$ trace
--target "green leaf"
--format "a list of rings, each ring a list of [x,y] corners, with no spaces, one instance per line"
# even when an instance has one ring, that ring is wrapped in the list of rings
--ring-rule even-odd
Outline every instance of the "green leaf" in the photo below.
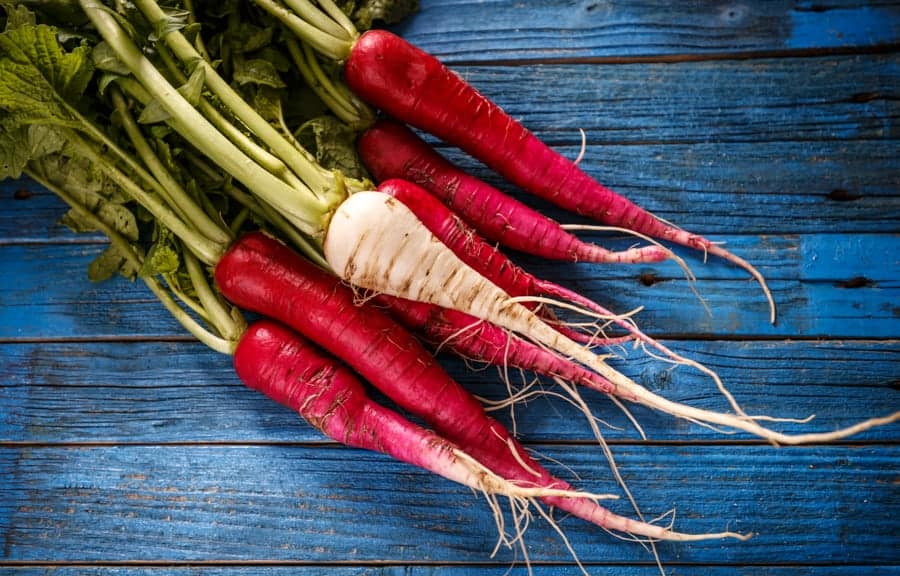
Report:
[[[155,99],[149,102],[143,109],[141,113],[137,118],[137,122],[141,124],[154,124],[164,122],[170,118],[170,113]]]
[[[126,196],[118,187],[93,168],[89,162],[83,159],[66,157],[59,154],[52,154],[33,161],[30,166],[45,180],[63,189],[85,210],[93,214],[108,226],[119,232],[128,240],[137,241],[139,234],[137,220],[133,212],[120,201]],[[77,211],[70,210],[62,219],[62,223],[77,233],[97,230],[92,222],[83,218]]]
[[[23,125],[17,122],[15,118],[7,115],[1,115],[0,120],[0,180],[7,178],[18,178],[29,162],[60,151],[65,146],[65,139],[56,128],[44,125]]]
[[[274,68],[280,73],[287,73],[293,68],[293,64],[289,57],[286,54],[286,52],[270,46],[268,46],[256,52],[255,57],[265,60],[271,63]]]
[[[30,159],[28,148],[22,144],[26,141],[26,128],[18,123],[11,116],[3,116],[0,120],[0,180],[8,178],[19,178]]]
[[[67,144],[67,140],[60,130],[52,126],[42,125],[32,125],[27,127],[26,136],[26,142],[29,155],[31,159],[37,159],[63,151]]]
[[[205,69],[202,67],[196,67],[191,75],[185,83],[176,90],[192,105],[196,107],[200,101],[205,83]],[[165,109],[159,101],[154,99],[149,102],[144,108],[136,121],[141,124],[155,124],[164,122],[171,117],[170,113]]]
[[[173,274],[178,271],[180,264],[180,259],[178,253],[169,242],[162,240],[152,245],[145,258],[143,265],[139,273],[140,277],[145,277],[160,274]]]
[[[34,13],[25,6],[20,4],[4,2],[0,4],[6,14],[6,30],[10,30],[21,27],[36,24],[36,18]]]
[[[242,62],[239,66],[235,66],[233,77],[236,82],[241,85],[252,84],[267,86],[273,88],[284,88],[287,86],[280,77],[274,64],[266,60],[260,59],[249,59]]]
[[[195,107],[200,103],[205,82],[205,68],[200,66],[196,66],[187,81],[177,89],[182,96]]]
[[[253,24],[242,22],[232,32],[232,47],[235,52],[244,53],[253,52],[271,44],[274,32],[274,28],[270,27],[262,28]]]
[[[327,168],[340,171],[344,176],[361,179],[366,178],[367,174],[359,158],[354,145],[357,134],[353,129],[332,116],[321,116],[305,122],[297,132],[296,137],[304,147],[315,152],[318,163]]]
[[[89,264],[87,274],[89,279],[93,282],[101,282],[110,279],[118,273],[129,279],[134,279],[137,275],[137,271],[129,259],[125,257],[116,245],[110,245]]]
[[[361,32],[372,28],[375,23],[396,24],[419,9],[418,0],[360,0],[352,16],[354,23]]]
[[[130,75],[130,71],[120,59],[113,49],[104,41],[94,46],[91,52],[92,63],[96,69],[124,76]]]
[[[131,241],[136,241],[138,234],[136,220],[132,212],[122,205],[111,203],[95,197],[96,203],[90,210],[106,224],[119,231]],[[99,231],[90,222],[83,220],[78,212],[70,209],[61,219],[61,223],[77,233]]]
[[[264,118],[271,123],[277,123],[281,122],[283,117],[282,104],[282,92],[265,86],[261,86],[251,92],[250,97],[250,102],[255,110]]]
[[[150,41],[155,42],[164,38],[169,33],[183,29],[188,23],[188,19],[190,12],[186,10],[177,10],[171,9],[166,12],[165,17],[155,22],[153,31],[149,37]]]
[[[71,114],[69,106],[80,98],[92,76],[93,70],[89,46],[82,45],[69,52],[65,52],[60,45],[53,28],[44,25],[32,26],[28,25],[0,34],[0,107],[19,116],[21,122],[35,122],[73,125],[78,122]]]

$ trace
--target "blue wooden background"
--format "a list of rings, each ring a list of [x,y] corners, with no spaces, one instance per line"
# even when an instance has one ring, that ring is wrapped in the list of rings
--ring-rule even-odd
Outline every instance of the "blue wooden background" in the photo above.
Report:
[[[737,269],[684,252],[698,277],[697,289],[713,313],[708,315],[675,266],[545,265],[522,257],[522,264],[619,310],[645,305],[639,318],[646,330],[717,371],[750,413],[818,417],[808,425],[781,425],[782,430],[826,430],[900,409],[900,59],[900,3],[823,0],[808,2],[422,0],[422,11],[399,29],[408,39],[433,52],[564,153],[576,156],[582,128],[588,133],[584,169],[666,219],[725,242],[767,275],[779,306],[779,323],[771,327],[759,289]],[[505,548],[490,556],[497,533],[482,499],[455,485],[373,454],[329,443],[295,416],[239,384],[227,359],[188,339],[142,286],[118,280],[92,286],[86,279],[86,264],[104,248],[101,237],[73,235],[56,223],[64,208],[53,196],[27,180],[0,183],[0,572],[18,575],[92,574],[240,576],[331,573],[339,576],[504,574],[520,558]],[[639,408],[633,410],[650,438],[643,442],[605,398],[585,394],[595,411],[616,428],[606,429],[618,466],[648,517],[676,508],[676,527],[691,532],[730,529],[757,533],[752,540],[659,545],[660,556],[671,574],[900,574],[900,425],[888,426],[837,444],[778,449],[743,435],[724,435]],[[553,469],[593,492],[618,490],[583,418],[564,403],[539,398],[515,411],[518,435]],[[571,518],[561,524],[591,574],[656,574],[651,554]],[[707,378],[633,354],[616,366],[669,398],[707,408],[728,409]],[[579,573],[558,535],[537,519],[526,535],[537,576]],[[494,370],[473,372],[448,357],[445,363],[473,393],[498,400],[504,393]],[[485,170],[448,149],[448,154],[491,180]],[[610,506],[627,515],[625,501]]]

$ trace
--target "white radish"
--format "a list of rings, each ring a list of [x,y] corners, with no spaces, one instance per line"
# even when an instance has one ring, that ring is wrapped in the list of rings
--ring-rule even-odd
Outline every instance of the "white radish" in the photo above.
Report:
[[[360,288],[459,310],[515,332],[585,365],[613,383],[619,396],[688,420],[743,430],[778,444],[796,444],[835,441],[900,419],[900,410],[882,418],[873,418],[833,432],[790,435],[772,431],[747,418],[695,408],[670,401],[651,392],[609,366],[602,357],[579,345],[548,325],[543,320],[463,262],[427,229],[404,204],[389,195],[374,191],[355,193],[341,204],[332,218],[324,244],[325,257],[332,269],[345,280]]]

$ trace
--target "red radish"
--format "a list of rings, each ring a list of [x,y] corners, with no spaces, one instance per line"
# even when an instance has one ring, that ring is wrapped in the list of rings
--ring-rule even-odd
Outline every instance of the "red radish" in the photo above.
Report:
[[[336,278],[309,263],[275,239],[260,233],[243,235],[228,251],[216,267],[215,278],[222,293],[237,305],[280,321],[348,363],[359,374],[404,409],[423,418],[442,435],[500,476],[527,486],[569,491],[570,485],[552,476],[525,451],[499,422],[487,416],[478,401],[455,382],[408,332],[373,306],[357,303],[354,294]],[[687,535],[613,514],[590,499],[549,496],[542,498],[545,502],[605,528],[658,539],[683,540],[744,536],[728,532],[700,535]]]
[[[493,474],[445,439],[410,422],[395,412],[384,407],[371,400],[357,377],[342,365],[314,347],[300,335],[273,321],[261,320],[250,326],[242,336],[234,352],[234,364],[237,375],[249,387],[263,393],[279,403],[297,412],[308,422],[327,436],[345,445],[382,452],[396,459],[430,471],[450,480],[487,493],[526,498],[550,494],[562,497],[583,496],[571,492],[529,488],[514,485]]]
[[[428,132],[462,149],[502,175],[513,184],[563,208],[608,224],[679,244],[721,257],[745,269],[759,282],[770,304],[770,321],[775,322],[774,301],[763,277],[750,263],[703,237],[671,226],[594,180],[571,161],[553,150],[495,104],[432,56],[386,30],[371,30],[361,35],[353,44],[344,68],[346,82],[360,97],[397,119]]]
[[[612,252],[594,244],[583,242],[554,221],[457,167],[447,160],[404,125],[382,119],[361,135],[357,146],[361,159],[377,181],[399,178],[419,185],[441,200],[484,238],[521,252],[548,259],[576,262],[618,263],[658,262],[669,257],[669,252],[658,246],[635,248],[620,252]]]

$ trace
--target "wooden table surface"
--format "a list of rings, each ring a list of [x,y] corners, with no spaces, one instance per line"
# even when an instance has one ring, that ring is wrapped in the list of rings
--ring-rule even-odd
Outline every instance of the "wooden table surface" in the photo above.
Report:
[[[786,431],[827,430],[900,409],[900,59],[900,2],[734,2],[423,0],[421,10],[399,32],[445,61],[563,153],[577,156],[582,128],[587,134],[584,169],[665,219],[719,240],[756,265],[770,281],[780,314],[772,327],[760,290],[738,269],[685,252],[709,315],[675,266],[546,265],[524,257],[520,263],[623,312],[643,304],[639,319],[644,329],[717,371],[749,412],[786,416],[818,415],[809,425],[777,425]],[[227,359],[194,342],[170,319],[142,284],[118,280],[92,286],[85,267],[104,248],[102,237],[71,234],[56,222],[65,208],[54,196],[27,180],[0,183],[0,572],[6,574],[122,574],[227,576],[310,574],[460,575],[525,574],[521,555],[502,547],[492,556],[497,531],[482,498],[461,487],[372,453],[347,449],[326,441],[295,415],[240,385]],[[779,449],[741,434],[727,435],[636,407],[632,411],[649,436],[644,442],[604,397],[584,394],[596,413],[618,429],[604,429],[624,478],[648,517],[676,509],[676,527],[691,533],[727,529],[755,532],[751,540],[658,545],[660,557],[671,574],[900,574],[900,425],[891,425],[836,444]],[[541,397],[515,410],[518,436],[555,471],[594,492],[619,491],[584,419],[565,403]],[[644,549],[569,517],[560,522],[575,552],[591,574],[655,574],[654,558]],[[708,378],[633,353],[615,366],[666,397],[705,408],[728,409]],[[536,518],[526,534],[530,560],[538,576],[580,573],[564,543],[547,523]],[[506,394],[494,370],[472,371],[449,357],[441,360],[474,393],[497,400]],[[495,183],[496,179],[455,151],[445,152]],[[623,500],[609,506],[626,515],[631,509]]]

